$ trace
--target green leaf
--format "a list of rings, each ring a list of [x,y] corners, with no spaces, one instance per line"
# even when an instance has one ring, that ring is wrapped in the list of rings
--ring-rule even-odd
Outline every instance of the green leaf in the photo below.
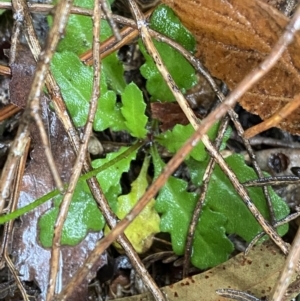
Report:
[[[180,44],[186,49],[192,52],[195,51],[196,43],[195,39],[191,33],[183,26],[179,19],[175,14],[172,9],[165,5],[159,5],[156,9],[151,16],[150,23],[150,27],[154,30],[159,32],[169,37]]]
[[[130,83],[125,89],[122,95],[122,100],[123,106],[121,109],[122,114],[126,120],[125,123],[128,128],[131,135],[138,138],[145,138],[147,131],[145,128],[148,120],[147,116],[145,114],[146,104],[145,104],[141,90],[133,83]]]
[[[95,116],[94,129],[97,131],[102,131],[109,128],[114,131],[127,130],[127,126],[125,124],[125,120],[121,112],[121,104],[116,103],[116,96],[113,91],[109,91],[103,95],[100,99],[98,105],[98,109]]]
[[[58,46],[57,51],[71,51],[78,55],[80,55],[86,51],[92,48],[93,30],[92,20],[90,16],[86,16],[71,14],[69,17],[67,26],[65,30],[65,34],[63,38],[60,42]],[[74,0],[74,6],[78,6],[84,8],[93,9],[94,4],[94,0]],[[101,20],[101,29],[102,31],[101,36],[103,38],[107,38],[112,34],[105,28],[108,27],[109,29],[109,26],[105,20]],[[50,16],[48,19],[51,26],[54,18]],[[104,31],[102,29],[104,25]]]
[[[104,219],[95,202],[91,194],[87,185],[84,181],[79,181],[74,192],[73,198],[69,208],[69,211],[63,229],[61,243],[64,245],[75,245],[81,242],[86,236],[88,231],[99,231],[103,229],[104,225]],[[52,247],[53,232],[54,226],[58,214],[60,202],[63,200],[61,195],[54,198],[54,207],[41,216],[38,223],[40,237],[40,241],[43,247]]]
[[[226,260],[234,248],[228,239],[226,235],[233,233],[238,235],[249,242],[262,230],[260,226],[235,191],[229,180],[223,173],[217,165],[210,180],[205,202],[195,233],[195,237],[193,245],[192,263],[196,266],[202,269],[214,266]],[[195,194],[187,192],[187,183],[180,179],[170,177],[156,199],[156,208],[158,212],[162,214],[161,221],[161,230],[171,234],[172,246],[175,253],[180,254],[184,253],[187,232],[195,204],[198,198]],[[249,167],[245,163],[241,156],[237,155],[233,155],[225,160],[241,182],[256,178],[255,172]],[[199,162],[191,158],[186,161],[190,171],[193,183],[198,186],[202,183],[202,178],[208,162]],[[251,199],[263,216],[268,217],[268,212],[266,203],[261,188],[250,188],[249,192]],[[285,202],[270,189],[270,193],[276,217],[278,220],[288,216],[289,209]],[[155,170],[155,177],[162,171],[164,164],[158,155],[156,150],[152,149],[153,162]],[[288,225],[278,228],[279,235],[287,233]]]
[[[59,52],[69,51],[74,53],[78,56],[84,53],[88,50],[92,48],[93,30],[92,20],[91,17],[71,14],[69,18],[67,27],[66,27],[64,39],[61,40],[58,47]],[[116,52],[115,52],[102,60],[102,64],[109,86],[116,92],[120,94],[124,89],[126,85],[124,77],[124,68],[118,57]],[[100,40],[102,41],[112,36],[112,32],[110,26],[106,20],[101,20],[101,29]],[[81,7],[93,9],[94,0],[76,0],[73,4]],[[50,25],[52,22],[52,17],[48,18]]]
[[[176,254],[180,255],[184,254],[187,234],[189,225],[196,202],[198,198],[196,194],[187,192],[187,183],[180,179],[174,177],[170,177],[165,185],[160,191],[156,201],[156,210],[162,214],[160,227],[161,231],[170,233],[173,249]],[[201,217],[196,229],[195,238],[193,245],[192,263],[196,266],[203,269],[217,265],[227,260],[234,248],[232,244],[228,239],[225,232],[225,227],[227,219],[222,213],[216,212],[204,205]],[[157,153],[156,149],[152,148],[151,152],[156,176],[163,170],[164,164]]]
[[[97,179],[99,182],[103,192],[111,205],[113,210],[116,209],[116,205],[117,197],[122,191],[120,183],[121,177],[123,173],[129,171],[131,161],[135,159],[137,153],[137,149],[128,156],[119,162],[101,172],[97,175]],[[94,160],[92,163],[93,168],[97,168],[106,163],[110,161],[128,149],[129,148],[123,147],[118,151],[113,153],[107,154],[106,158]]]
[[[119,59],[116,52],[114,52],[102,60],[102,64],[104,73],[106,74],[107,82],[108,86],[113,89],[116,93],[121,94],[124,90],[126,86],[125,80],[124,77],[124,70],[123,65]]]
[[[159,216],[154,208],[155,202],[153,198],[138,216],[134,220],[125,231],[126,236],[129,240],[135,249],[139,253],[144,253],[151,247],[152,243],[153,237],[156,233],[160,232],[159,226],[160,220]],[[131,185],[131,189],[130,193],[126,195],[122,195],[118,197],[118,208],[115,214],[121,219],[125,217],[145,192],[148,186],[147,176],[147,172],[149,165],[150,157],[146,157],[139,175],[135,181]],[[120,245],[116,244],[116,248],[121,248]]]
[[[85,125],[87,118],[89,101],[91,96],[92,90],[92,72],[91,68],[86,66],[81,63],[79,59],[74,53],[70,52],[65,52],[61,53],[56,53],[53,58],[51,64],[51,69],[59,85],[66,104],[69,111],[76,126],[80,127]]]
[[[126,86],[126,84],[124,76],[124,70],[122,62],[120,61],[118,57],[117,52],[114,52],[102,60],[103,71],[105,74],[108,86],[116,92],[116,93],[121,94],[124,90]],[[107,21],[103,20],[101,22],[101,35],[100,40],[103,41],[113,35],[110,26]]]
[[[90,97],[91,99],[93,74],[91,67],[84,65],[74,53],[66,51],[61,53],[56,53],[53,58],[51,64],[51,69],[59,85],[69,112],[76,126],[81,127],[85,125],[87,119]],[[101,82],[101,96],[99,101],[94,124],[94,129],[100,131],[109,128],[113,130],[126,130],[127,128],[124,122],[125,121],[121,114],[119,107],[116,103],[116,94],[112,91],[107,91],[107,87],[104,75],[102,71]]]
[[[178,124],[172,129],[162,133],[155,138],[157,142],[165,147],[172,153],[177,152],[181,148],[188,138],[190,138],[195,131],[191,125],[189,124],[185,126]],[[196,160],[201,161],[207,158],[207,153],[204,144],[200,141],[198,144],[186,159],[188,159],[190,156]],[[207,134],[212,140],[216,137],[219,125],[217,121],[210,129]]]
[[[69,51],[73,52],[78,55],[80,55],[92,47],[93,28],[92,21],[91,17],[79,15],[71,14],[69,17],[67,27],[66,25],[65,33],[63,39],[61,39],[57,49],[57,51]],[[93,0],[74,0],[74,6],[78,6],[84,8],[93,9]],[[48,20],[50,27],[53,22],[53,17],[49,15]],[[101,21],[101,26],[105,21]],[[54,3],[57,3],[57,0],[55,0]]]
[[[150,20],[150,27],[171,38],[190,51],[194,51],[196,43],[193,37],[183,26],[178,18],[170,8],[164,5],[160,5],[153,13]],[[189,89],[196,84],[196,77],[194,69],[186,60],[182,55],[171,47],[164,43],[154,41],[154,43],[161,56],[163,61],[176,83],[183,93],[188,89]],[[140,44],[140,48],[146,60],[145,64],[140,69],[142,74],[147,80],[146,86],[153,99],[159,99],[162,101],[173,101],[174,98],[172,93],[164,81],[151,57],[147,53],[141,42]]]
[[[231,183],[218,166],[216,166],[209,184],[206,200],[206,204],[211,210],[223,213],[228,219],[226,226],[226,232],[229,234],[234,233],[238,235],[248,242],[249,242],[253,239],[255,235],[262,231],[260,226],[234,189]],[[226,162],[236,175],[240,182],[242,182],[257,178],[254,170],[246,165],[241,155],[233,155],[225,159]],[[264,196],[261,188],[249,188],[248,190],[250,198],[264,217],[268,218],[268,211]],[[277,221],[285,217],[289,214],[289,209],[286,203],[271,189],[269,189],[275,214]],[[193,183],[196,185],[200,185],[207,163],[205,162],[197,162],[194,160],[190,159],[187,163],[190,170]],[[285,225],[278,228],[279,235],[282,235],[286,233],[289,225]]]

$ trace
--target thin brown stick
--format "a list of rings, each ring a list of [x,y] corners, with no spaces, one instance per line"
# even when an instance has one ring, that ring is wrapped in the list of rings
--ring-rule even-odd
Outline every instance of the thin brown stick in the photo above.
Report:
[[[1,109],[0,112],[0,122],[1,122],[21,111],[22,109],[12,104],[8,104],[8,105]]]
[[[16,282],[17,286],[22,294],[23,300],[29,301],[26,291],[20,279],[20,276],[14,265],[10,256],[10,249],[9,245],[13,239],[13,235],[14,219],[5,224],[5,230],[6,234],[4,244],[4,259],[6,263]],[[18,164],[17,174],[15,178],[15,181],[13,189],[13,193],[9,211],[10,212],[14,211],[17,207],[18,202],[20,193],[20,188],[22,180],[24,173],[26,162],[29,151],[30,141],[30,137],[26,142],[26,146],[23,155],[20,159],[20,161]]]
[[[294,220],[300,216],[300,212],[298,210],[298,212],[291,214],[277,222],[273,225],[276,228],[283,225],[288,223]],[[263,231],[255,236],[247,247],[245,251],[244,252],[246,257],[248,253],[249,253],[252,248],[265,234]]]
[[[102,43],[103,51],[101,51],[101,57],[103,58],[124,45],[128,44],[133,40],[138,37],[139,32],[138,31],[135,23],[133,20],[118,16],[112,15],[112,16],[116,21],[117,22],[126,26],[120,30],[121,40],[117,40],[115,36],[113,36]],[[85,62],[85,64],[90,65],[92,56],[91,55],[91,50],[89,50],[81,56],[81,60]],[[150,9],[145,15],[147,19],[151,14],[153,10],[154,9]]]
[[[201,193],[193,212],[192,218],[190,222],[188,233],[186,240],[186,244],[185,249],[183,267],[183,273],[182,278],[186,278],[188,275],[191,254],[192,252],[192,244],[194,239],[196,227],[198,223],[203,205],[205,200],[208,189],[208,186],[216,163],[214,158],[210,158],[210,160],[207,166],[203,176],[203,182],[201,188]],[[225,118],[220,126],[220,129],[218,133],[218,136],[215,141],[215,147],[217,150],[221,147],[222,140],[229,123],[229,118]]]
[[[28,7],[30,12],[35,13],[33,12],[41,13],[45,13],[47,14],[53,12],[53,10],[55,6],[50,4],[34,3],[28,3]],[[71,13],[74,14],[78,14],[88,16],[92,16],[92,11],[93,10],[80,7],[73,6],[71,9]],[[8,9],[8,10],[12,9],[12,3],[10,2],[0,2],[0,9]]]
[[[297,267],[299,261],[300,255],[300,227],[299,227],[295,237],[292,244],[290,252],[286,260],[285,265],[282,271],[276,286],[275,286],[271,295],[270,301],[281,301],[291,281],[293,274],[295,271]]]
[[[59,213],[55,225],[52,247],[51,253],[50,274],[46,300],[51,301],[54,295],[60,256],[60,242],[64,223],[67,217],[68,211],[74,191],[81,173],[83,164],[87,151],[89,139],[92,132],[94,120],[97,108],[98,99],[100,95],[100,72],[101,68],[100,53],[100,38],[99,40],[100,32],[101,0],[95,0],[94,2],[93,19],[93,68],[94,74],[93,78],[92,93],[88,117],[83,136],[82,141],[72,172],[69,185],[61,203]]]
[[[0,75],[9,75],[7,76],[11,75],[11,72],[9,67],[7,66],[0,65]]]
[[[272,186],[284,185],[293,184],[300,184],[300,178],[297,176],[279,176],[277,177],[271,177],[256,179],[244,182],[243,185],[246,187],[254,187],[267,186],[265,185]]]
[[[256,135],[271,128],[272,127],[274,127],[279,124],[282,120],[286,118],[294,111],[299,107],[300,103],[300,96],[299,94],[294,97],[294,99],[289,102],[282,108],[276,113],[269,118],[254,126],[246,130],[244,134],[247,139],[251,138]]]
[[[124,27],[124,28],[120,30],[120,34],[121,40],[117,41],[115,37],[113,36],[102,43],[101,46],[102,50],[101,51],[101,56],[102,60],[104,58],[113,52],[119,49],[123,46],[129,43],[138,35],[138,31],[135,29],[128,27]],[[81,61],[82,61],[87,65],[91,65],[92,61],[92,57],[90,49],[80,56]]]
[[[192,110],[178,87],[165,67],[158,52],[153,43],[144,18],[137,5],[133,0],[129,0],[132,12],[136,20],[141,37],[146,48],[149,54],[153,59],[157,67],[184,113],[196,131],[199,127],[199,121]],[[233,185],[236,191],[240,196],[250,211],[264,230],[285,254],[287,254],[288,250],[287,246],[265,218],[262,215],[250,199],[248,193],[228,166],[225,161],[215,148],[210,141],[208,136],[204,134],[201,139],[210,155],[214,157],[222,170],[227,176]]]
[[[121,40],[121,38],[119,30],[113,18],[112,17],[112,13],[107,2],[107,0],[103,0],[102,3],[102,9],[111,28],[114,36],[115,36],[116,40],[119,41]]]

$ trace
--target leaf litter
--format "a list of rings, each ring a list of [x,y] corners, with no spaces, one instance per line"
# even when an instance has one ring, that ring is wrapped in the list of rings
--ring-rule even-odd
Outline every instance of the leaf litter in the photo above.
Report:
[[[133,137],[134,136],[145,136],[145,132],[142,133],[143,134],[138,134],[142,132],[140,132],[140,129],[138,129],[136,125],[135,125],[133,129],[130,130],[130,131]],[[135,135],[133,135],[135,132],[136,131],[136,133],[139,133]],[[138,131],[137,131],[135,130],[139,130]],[[33,157],[34,159],[34,154]],[[38,161],[38,156],[37,159]]]

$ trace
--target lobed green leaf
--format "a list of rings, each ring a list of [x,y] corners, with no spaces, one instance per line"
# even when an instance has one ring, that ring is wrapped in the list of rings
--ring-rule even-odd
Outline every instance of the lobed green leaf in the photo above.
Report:
[[[258,223],[234,189],[231,183],[218,166],[216,166],[210,181],[205,202],[195,233],[195,237],[193,245],[193,254],[191,260],[194,265],[202,269],[214,266],[226,260],[233,250],[233,246],[226,234],[237,234],[249,243],[262,229]],[[156,208],[158,212],[162,214],[161,221],[161,230],[171,234],[172,246],[175,253],[180,254],[184,253],[186,238],[194,207],[198,198],[196,194],[187,192],[187,183],[180,179],[170,177],[165,185],[160,191],[156,201]],[[225,160],[241,182],[256,178],[255,172],[249,167],[245,163],[242,157],[238,155],[233,155]],[[208,159],[203,162],[199,162],[191,158],[186,162],[190,171],[193,183],[198,186],[201,185],[203,175],[207,165]],[[261,188],[249,188],[249,194],[252,201],[265,218],[268,218],[268,210]],[[270,189],[270,195],[272,199],[273,206],[277,221],[288,215],[289,209],[285,202],[280,198]],[[153,162],[156,176],[162,171],[164,164],[157,153],[155,149],[152,149]],[[286,225],[277,229],[281,236],[287,232],[288,226]]]
[[[69,112],[76,126],[81,127],[85,125],[87,119],[89,104],[92,92],[92,83],[93,75],[91,67],[84,65],[73,52],[66,51],[64,52],[55,54],[51,63],[51,69],[55,77],[58,82],[63,96]],[[100,87],[101,87],[101,97],[100,97],[94,123],[94,130],[101,131],[110,128],[115,131],[122,130],[127,130],[127,126],[125,124],[125,120],[120,111],[120,107],[116,102],[116,94],[112,91],[108,91],[104,73],[102,72]]]
[[[197,201],[197,194],[193,193],[187,192],[187,183],[183,180],[171,176],[160,191],[156,201],[156,210],[162,214],[160,227],[161,231],[170,233],[171,237],[173,251],[179,255],[184,254],[185,247],[188,230],[193,211]],[[196,229],[195,238],[193,245],[192,263],[196,266],[202,269],[215,266],[227,260],[234,248],[232,243],[227,238],[225,230],[227,219],[225,215],[219,212],[211,210],[208,206],[204,206],[201,217]],[[160,173],[165,165],[157,153],[154,147],[151,152],[156,176]]]
[[[62,233],[62,237],[61,241],[62,245],[75,245],[81,242],[86,236],[88,231],[99,231],[103,229],[105,221],[93,198],[85,181],[79,181],[75,189],[72,201],[70,205],[66,221],[65,221]],[[54,207],[50,209],[39,218],[38,226],[40,231],[39,234],[40,241],[43,247],[51,247],[52,244],[54,225],[56,221],[62,199],[61,195],[54,198]]]

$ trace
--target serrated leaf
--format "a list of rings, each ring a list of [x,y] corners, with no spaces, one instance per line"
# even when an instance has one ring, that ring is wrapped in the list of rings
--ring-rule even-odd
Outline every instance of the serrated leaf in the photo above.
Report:
[[[138,216],[134,220],[125,231],[126,236],[129,240],[135,249],[139,254],[144,253],[151,247],[152,243],[153,237],[156,233],[160,232],[159,226],[160,220],[158,213],[154,210],[155,201],[156,200],[152,199]],[[149,165],[150,157],[146,157],[139,175],[135,181],[131,185],[131,189],[130,193],[126,195],[122,195],[118,197],[118,208],[116,214],[120,219],[124,218],[145,192],[148,186],[147,176],[147,172]],[[115,244],[116,248],[121,248],[119,244]]]
[[[185,247],[189,224],[191,219],[193,210],[197,200],[197,194],[187,192],[187,183],[180,179],[174,177],[170,177],[165,185],[160,191],[156,201],[156,210],[162,214],[160,227],[162,231],[170,233],[173,249],[176,254],[180,255],[184,254]],[[227,218],[221,213],[213,211],[209,207],[204,206],[201,217],[196,229],[195,238],[193,245],[192,263],[199,268],[205,268],[215,266],[227,259],[229,255],[234,249],[232,244],[228,239],[225,232],[225,226],[227,222]],[[164,164],[157,153],[156,149],[153,148],[151,152],[156,176],[163,170]]]
[[[74,53],[66,51],[67,52],[57,53],[55,54],[51,63],[51,69],[59,85],[66,104],[74,123],[77,127],[81,127],[85,125],[87,118],[90,98],[92,91],[92,83],[93,75],[91,67],[84,65]],[[101,81],[101,94],[94,124],[94,129],[100,131],[110,127],[113,130],[126,130],[127,128],[124,122],[124,119],[121,114],[119,108],[116,104],[116,94],[112,91],[107,91],[107,87],[104,74],[102,72]]]
[[[145,104],[141,90],[133,83],[128,84],[122,94],[122,103],[123,105],[121,109],[122,114],[126,120],[125,123],[131,135],[138,138],[145,138],[147,131],[145,128],[148,120],[147,116],[145,114],[146,104]]]
[[[211,210],[223,213],[228,219],[225,227],[228,234],[234,233],[238,235],[248,242],[252,240],[254,236],[262,230],[260,226],[255,219],[239,196],[235,191],[231,183],[218,166],[216,166],[209,184],[206,200],[206,204]],[[248,167],[240,155],[233,155],[225,159],[228,165],[236,175],[240,182],[242,182],[258,178],[252,168]],[[264,196],[261,188],[248,188],[249,196],[255,205],[264,217],[268,217],[268,211]],[[289,209],[286,203],[271,189],[269,189],[275,214],[276,219],[279,220],[285,217],[289,214]],[[199,185],[202,180],[203,174],[207,164],[206,162],[197,162],[191,159],[187,163],[191,174],[192,180],[195,185]],[[285,234],[288,228],[288,224],[277,229],[280,235]]]
[[[82,181],[79,181],[76,187],[66,220],[64,224],[61,241],[62,245],[75,245],[85,238],[88,231],[99,231],[103,229],[104,225],[104,219],[93,198],[86,183]],[[54,226],[58,213],[60,204],[62,200],[62,196],[59,196],[54,199],[54,207],[46,212],[45,214],[40,217],[38,225],[40,230],[40,241],[43,247],[52,247],[53,231]]]
[[[172,129],[162,133],[155,138],[157,142],[165,147],[172,153],[177,152],[181,148],[188,138],[190,138],[195,131],[191,125],[189,124],[185,126],[178,124]],[[200,141],[197,146],[193,150],[187,158],[187,160],[190,156],[196,160],[201,161],[205,160],[207,156],[207,152],[206,152],[204,144]],[[218,129],[219,123],[215,123],[210,129],[207,134],[211,139],[215,139]]]
[[[123,173],[129,171],[131,161],[135,159],[137,150],[133,152],[128,156],[122,160],[110,167],[101,172],[97,175],[97,179],[99,182],[103,192],[107,197],[109,192],[108,202],[112,202],[116,203],[117,197],[121,192],[121,187],[120,183],[121,177]],[[123,147],[118,151],[113,153],[107,154],[106,158],[94,160],[92,163],[93,168],[97,168],[106,163],[110,161],[128,149],[129,148]],[[116,207],[115,205],[112,207]]]
[[[150,27],[173,39],[190,51],[194,51],[195,47],[195,40],[191,34],[185,29],[177,17],[170,8],[164,5],[160,5],[152,14],[150,21]],[[196,78],[194,69],[185,59],[180,53],[164,43],[154,41],[154,43],[161,56],[163,61],[179,88],[184,92],[196,84]],[[173,101],[174,99],[173,94],[167,86],[155,65],[151,57],[147,53],[141,42],[140,44],[140,48],[147,62],[140,68],[142,74],[147,80],[146,85],[147,89],[154,99],[158,99],[162,101]]]

